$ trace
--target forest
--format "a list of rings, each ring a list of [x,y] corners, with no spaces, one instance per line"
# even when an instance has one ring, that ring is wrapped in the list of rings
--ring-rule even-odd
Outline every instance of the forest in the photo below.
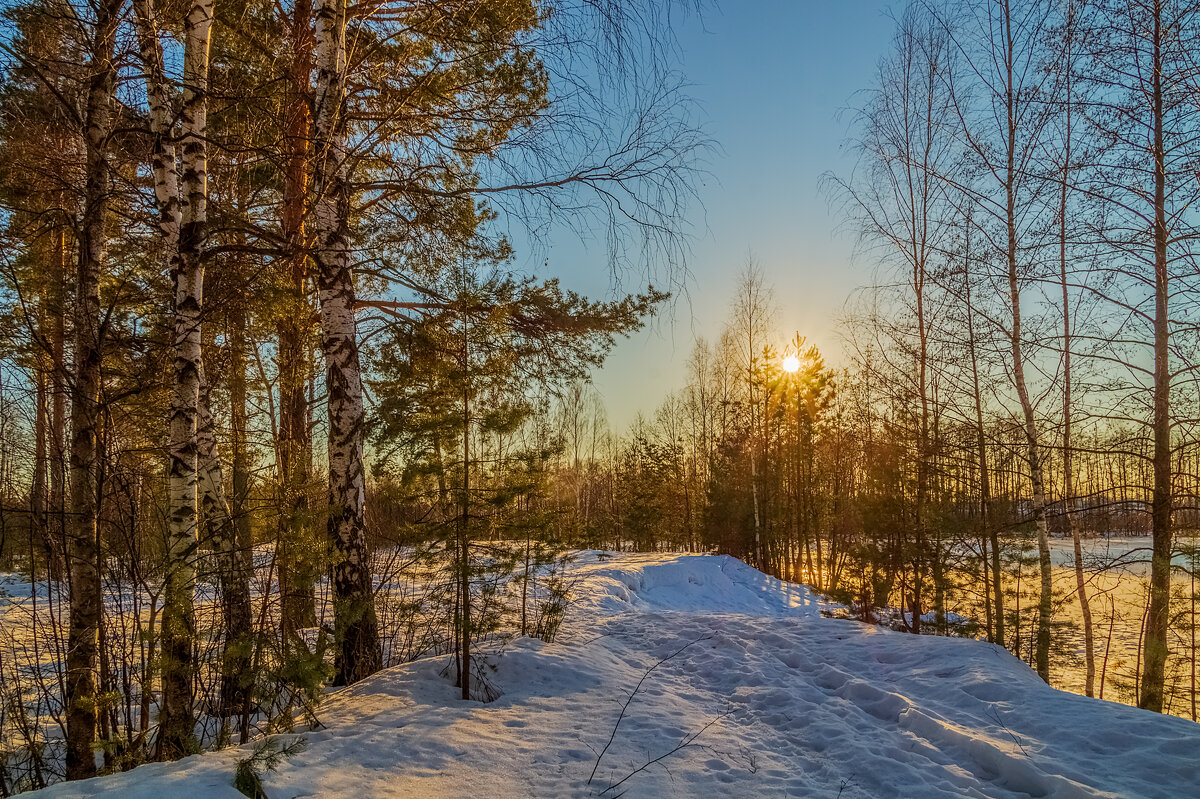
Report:
[[[1196,720],[1200,409],[1200,214],[1200,2],[1173,0],[911,0],[893,8],[894,39],[844,117],[854,169],[826,173],[819,188],[874,276],[842,308],[836,358],[780,324],[770,274],[755,257],[728,265],[728,305],[721,335],[692,341],[685,382],[623,430],[613,429],[592,377],[620,341],[681,307],[698,185],[717,152],[677,67],[675,27],[707,4],[667,0],[429,0],[356,4],[341,0],[10,0],[0,44],[0,796],[248,742],[266,734],[316,728],[324,694],[396,665],[438,655],[462,700],[497,697],[482,650],[521,636],[553,641],[574,598],[569,566],[580,550],[729,554],[782,581],[806,584],[851,617],[915,634],[979,638],[1007,649],[1053,686]],[[597,299],[521,265],[557,229],[602,249],[617,290]]]

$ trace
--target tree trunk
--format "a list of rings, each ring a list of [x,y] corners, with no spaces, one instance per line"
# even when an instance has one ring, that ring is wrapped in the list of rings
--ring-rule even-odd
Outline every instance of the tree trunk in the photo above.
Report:
[[[212,21],[212,0],[196,0],[189,9],[184,26],[184,49],[180,187],[185,198],[173,271],[174,305],[174,357],[172,410],[169,438],[167,569],[162,620],[162,670],[163,698],[157,756],[169,760],[189,753],[196,748],[192,696],[195,666],[194,560],[198,544],[199,432],[202,385],[203,263],[200,256],[207,223],[207,83]]]
[[[1059,259],[1063,322],[1063,493],[1063,521],[1066,533],[1070,534],[1073,544],[1076,588],[1084,629],[1085,667],[1085,695],[1094,697],[1095,670],[1093,625],[1082,558],[1081,534],[1073,519],[1075,497],[1072,440],[1072,332],[1067,263],[1067,238],[1068,183],[1072,148],[1072,80],[1074,67],[1072,57],[1074,10],[1073,6],[1068,8],[1066,54],[1065,141],[1060,192],[1059,223]]]
[[[65,352],[68,272],[70,267],[65,225],[55,233],[55,253],[51,309],[53,320],[50,325],[51,389],[49,442],[49,505],[52,516],[50,534],[61,574],[66,575],[65,539],[66,533],[65,496],[66,492],[65,453],[68,388],[68,375]],[[61,205],[67,206],[64,197]]]
[[[382,660],[372,592],[369,557],[365,537],[365,476],[363,458],[364,407],[355,314],[355,289],[349,251],[349,197],[345,110],[347,74],[346,57],[346,0],[322,0],[317,7],[315,45],[317,74],[313,134],[313,232],[322,344],[326,365],[326,384],[328,395],[329,540],[333,556],[334,629],[337,647],[335,685],[351,684],[380,669]]]
[[[968,238],[965,253],[966,263],[964,284],[967,316],[968,342],[970,354],[977,440],[976,444],[979,472],[980,498],[980,525],[983,532],[985,557],[990,549],[992,597],[983,600],[993,608],[990,615],[993,620],[991,640],[1003,647],[1005,643],[1005,628],[1002,578],[998,532],[991,518],[991,493],[990,474],[984,425],[977,345],[974,324],[974,312],[971,294],[970,270],[971,261],[969,232],[971,228],[970,214],[967,215]]]
[[[31,540],[30,555],[32,559],[35,550],[33,545],[34,535],[46,553],[47,575],[50,580],[60,580],[62,575],[55,556],[56,547],[50,531],[47,493],[48,461],[50,369],[46,365],[47,358],[44,352],[36,351],[33,374],[34,388],[34,456],[29,499],[31,530]],[[43,332],[46,325],[45,301],[40,299],[37,311],[37,329],[39,338],[44,338]],[[31,575],[31,579],[37,579],[36,575]]]
[[[86,171],[77,268],[77,292],[74,314],[76,368],[71,393],[72,440],[70,458],[71,513],[68,528],[67,552],[70,584],[70,606],[65,691],[66,713],[66,778],[84,779],[95,774],[96,682],[97,640],[101,620],[98,524],[98,429],[102,374],[101,352],[103,335],[100,306],[99,284],[106,257],[106,219],[110,178],[108,153],[116,72],[114,60],[115,40],[121,2],[106,0],[98,5],[94,30],[85,120]]]
[[[1166,660],[1168,656],[1169,605],[1172,539],[1172,497],[1171,493],[1169,367],[1168,280],[1163,88],[1162,83],[1162,41],[1169,34],[1161,28],[1162,6],[1157,1],[1154,5],[1154,66],[1152,78],[1154,145],[1154,262],[1155,284],[1153,425],[1154,449],[1153,453],[1152,552],[1148,617],[1144,641],[1139,706],[1158,712],[1163,710]]]
[[[309,174],[310,99],[313,46],[311,0],[298,0],[294,5],[291,24],[292,57],[287,74],[285,164],[281,226],[287,249],[283,262],[286,300],[277,323],[280,397],[279,468],[281,495],[278,562],[281,594],[281,619],[284,642],[290,645],[299,641],[298,630],[316,625],[314,586],[319,565],[312,552],[321,548],[312,536],[308,495],[310,476],[308,452],[311,448],[311,430],[306,392],[310,369],[308,335],[312,310],[309,302],[305,226],[305,215]]]
[[[1015,49],[1010,4],[1005,0],[1003,7],[1005,46],[1004,51],[1006,75],[1006,169],[1005,174],[1007,247],[1006,255],[1012,324],[1010,336],[1014,381],[1022,409],[1031,484],[1034,522],[1036,526],[1039,556],[1040,590],[1036,636],[1035,657],[1037,674],[1046,682],[1050,680],[1049,661],[1052,587],[1048,529],[1046,519],[1046,497],[1041,449],[1037,430],[1035,412],[1025,378],[1022,334],[1021,304],[1017,257],[1018,251],[1016,193],[1017,178],[1016,153],[1017,116],[1014,71]]]
[[[463,700],[470,700],[471,668],[471,649],[472,631],[471,626],[470,545],[470,367],[468,341],[469,331],[467,317],[465,311],[463,316],[462,371],[464,376],[463,397],[463,428],[462,432],[463,470],[461,509],[458,522],[459,602],[460,695]]]
[[[246,507],[250,484],[250,466],[247,436],[246,319],[244,303],[240,299],[233,302],[229,320],[229,344],[231,351],[229,382],[231,413],[232,502],[232,557],[228,562],[230,576],[223,590],[227,643],[224,661],[226,680],[222,690],[224,712],[244,716],[248,709],[253,678],[250,672],[253,646],[252,614],[249,590],[249,582],[253,574],[253,545],[250,519]],[[241,743],[245,742],[249,730],[241,729]]]

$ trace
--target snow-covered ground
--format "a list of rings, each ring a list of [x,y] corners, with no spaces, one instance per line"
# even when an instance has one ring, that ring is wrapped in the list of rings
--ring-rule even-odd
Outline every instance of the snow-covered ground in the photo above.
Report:
[[[821,618],[819,601],[801,587],[782,584],[728,557],[605,554],[584,552],[572,570],[578,579],[562,637],[553,645],[521,638],[490,658],[489,682],[503,694],[492,703],[462,702],[442,672],[446,658],[427,659],[391,669],[330,697],[319,713],[326,727],[306,734],[308,748],[262,778],[269,799],[304,797],[638,797],[1069,797],[1200,797],[1200,724],[1053,690],[1004,650],[977,641],[902,634],[851,621]],[[236,763],[253,749],[247,746],[48,789],[41,797],[239,797],[232,784]]]

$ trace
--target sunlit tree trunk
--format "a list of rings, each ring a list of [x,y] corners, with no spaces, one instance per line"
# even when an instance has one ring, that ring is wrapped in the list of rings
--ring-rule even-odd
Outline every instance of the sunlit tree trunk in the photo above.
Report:
[[[1153,0],[1153,67],[1151,76],[1153,133],[1154,213],[1153,219],[1155,308],[1153,326],[1154,376],[1153,403],[1153,437],[1152,552],[1148,615],[1144,640],[1139,706],[1159,712],[1163,709],[1166,660],[1168,656],[1168,642],[1172,536],[1172,505],[1170,449],[1170,398],[1167,241],[1166,188],[1166,165],[1164,141],[1163,41],[1170,33],[1163,29],[1163,1]]]
[[[169,429],[168,460],[167,568],[162,619],[162,668],[163,701],[157,755],[169,759],[185,755],[195,748],[192,697],[195,665],[193,655],[195,636],[194,595],[194,560],[198,543],[198,496],[201,480],[198,445],[202,383],[203,263],[200,256],[207,224],[207,96],[209,53],[213,14],[212,0],[196,0],[189,9],[184,26],[183,96],[180,164],[183,176],[179,183],[184,200],[173,277],[174,356],[172,410]]]
[[[305,217],[309,175],[310,98],[313,45],[311,0],[297,0],[292,11],[290,41],[292,48],[285,93],[285,159],[281,225],[287,251],[283,260],[286,301],[277,322],[280,413],[278,457],[281,497],[278,562],[281,597],[281,618],[284,640],[290,645],[299,642],[298,630],[316,625],[313,586],[319,563],[312,553],[319,543],[312,538],[308,495],[310,475],[308,452],[311,448],[311,430],[306,392],[311,367],[308,337],[313,313],[308,296],[308,259],[306,254]]]
[[[1051,624],[1052,574],[1046,513],[1046,495],[1042,450],[1037,427],[1036,413],[1025,375],[1025,345],[1023,340],[1021,290],[1019,277],[1017,219],[1017,189],[1019,178],[1017,161],[1018,107],[1018,86],[1014,72],[1017,53],[1010,1],[1004,0],[999,10],[1001,16],[999,33],[1003,38],[1002,42],[1005,118],[1004,208],[1006,236],[1006,262],[1011,321],[1009,332],[1013,377],[1022,412],[1028,466],[1031,483],[1033,519],[1037,534],[1040,586],[1035,649],[1035,662],[1038,675],[1048,683],[1050,678],[1049,659]]]
[[[70,606],[65,688],[66,712],[66,775],[68,779],[86,778],[95,774],[96,683],[95,674],[99,626],[101,622],[98,525],[98,447],[99,405],[102,385],[100,279],[105,262],[107,240],[106,219],[110,182],[108,154],[116,76],[115,41],[121,6],[120,0],[104,0],[96,8],[84,125],[86,171],[80,223],[74,318],[75,340],[75,372],[71,392],[70,519],[68,523],[67,557],[70,580]]]
[[[322,348],[326,363],[329,489],[328,533],[333,556],[334,629],[337,648],[335,684],[349,684],[370,675],[382,666],[365,534],[365,477],[363,457],[364,407],[355,314],[356,295],[349,250],[349,221],[350,203],[345,111],[347,75],[346,31],[347,17],[346,0],[321,0],[316,9],[315,53],[316,77],[313,135],[313,257],[316,265]]]
[[[52,371],[50,377],[49,480],[50,532],[60,573],[66,574],[65,545],[66,530],[65,497],[66,491],[65,452],[68,388],[68,367],[66,361],[66,318],[68,313],[66,297],[69,271],[71,267],[65,222],[55,234],[55,252],[51,289],[51,307],[52,321],[49,326],[49,345]],[[67,198],[61,197],[60,202],[65,213]]]

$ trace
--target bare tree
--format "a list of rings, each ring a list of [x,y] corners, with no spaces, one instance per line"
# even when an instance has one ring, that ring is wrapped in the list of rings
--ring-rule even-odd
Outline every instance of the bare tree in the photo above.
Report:
[[[928,306],[935,261],[946,248],[946,215],[950,207],[949,182],[957,179],[958,166],[951,126],[955,120],[946,87],[950,82],[950,39],[926,11],[911,5],[898,21],[893,56],[883,61],[870,101],[859,113],[863,135],[856,141],[860,172],[848,181],[833,180],[849,203],[848,211],[858,226],[861,241],[904,276],[905,302],[913,314],[915,327],[911,349],[916,371],[911,389],[920,409],[916,432],[916,490],[913,526],[911,610],[913,632],[920,632],[925,584],[930,562],[926,534],[931,461],[930,435],[931,409],[930,344],[931,322]]]
[[[1145,413],[1150,434],[1152,551],[1149,602],[1142,648],[1139,705],[1161,712],[1168,647],[1173,504],[1173,433],[1172,392],[1178,378],[1191,372],[1174,344],[1180,332],[1196,328],[1183,320],[1195,291],[1195,202],[1199,195],[1195,179],[1198,152],[1193,136],[1200,111],[1194,101],[1199,83],[1194,54],[1200,38],[1200,4],[1183,0],[1138,0],[1096,3],[1087,20],[1086,35],[1080,39],[1089,101],[1088,121],[1101,149],[1094,166],[1078,181],[1106,214],[1098,235],[1109,254],[1102,266],[1112,287],[1106,298],[1117,307],[1122,320],[1111,337],[1106,357],[1128,370],[1129,393],[1123,399],[1137,410],[1114,409],[1111,414],[1134,418]],[[1152,367],[1142,365],[1149,355]]]
[[[998,231],[983,231],[1005,264],[1003,281],[1009,309],[1005,332],[1009,344],[1012,379],[1021,410],[1032,496],[1032,519],[1037,532],[1040,586],[1035,658],[1038,675],[1049,682],[1052,599],[1052,572],[1046,511],[1047,493],[1045,453],[1041,440],[1040,421],[1029,375],[1031,345],[1022,295],[1033,272],[1039,197],[1048,185],[1035,174],[1035,157],[1040,154],[1048,116],[1044,100],[1048,72],[1043,67],[1043,46],[1047,35],[1052,4],[1038,0],[1017,3],[1001,0],[997,2],[965,4],[959,16],[938,12],[954,49],[964,64],[964,79],[947,85],[960,123],[959,138],[977,162],[978,178],[960,184]]]

